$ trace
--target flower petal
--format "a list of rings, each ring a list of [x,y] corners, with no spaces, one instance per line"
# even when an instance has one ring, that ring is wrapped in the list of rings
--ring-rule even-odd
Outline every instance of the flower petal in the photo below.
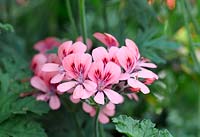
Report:
[[[72,45],[72,41],[67,41],[63,43],[59,46],[58,51],[58,56],[60,60],[61,60],[69,54],[69,50],[70,50]]]
[[[83,86],[81,85],[77,85],[74,90],[73,95],[74,100],[75,99],[79,99],[83,97],[82,96],[84,95],[84,92],[86,92],[83,88]]]
[[[41,101],[48,101],[49,99],[49,98],[48,94],[40,94],[36,96],[36,100]]]
[[[95,111],[94,107],[93,107],[88,104],[84,102],[83,101],[82,107],[85,112],[90,113],[93,111]]]
[[[49,86],[48,88],[46,84],[40,77],[36,76],[33,76],[35,77],[32,77],[30,82],[33,87],[39,90],[44,92],[48,92],[49,90]]]
[[[149,70],[142,68],[140,68],[140,71],[132,73],[131,76],[132,77],[136,76],[142,78],[149,78],[158,79],[158,76],[156,74]]]
[[[50,82],[51,83],[53,84],[58,83],[62,81],[65,75],[65,73],[59,73],[53,77]]]
[[[131,39],[126,39],[125,41],[126,45],[133,55],[138,59],[140,58],[140,55],[139,50],[137,46],[134,41],[130,40]]]
[[[128,85],[129,85],[134,88],[140,88],[140,91],[144,93],[144,94],[148,94],[150,91],[148,87],[144,84],[138,80],[131,78],[129,79],[128,80]]]
[[[43,65],[42,70],[42,71],[46,72],[59,71],[59,64],[51,63],[47,63]]]
[[[103,77],[103,73],[104,65],[102,61],[95,61],[97,62],[93,62],[90,69],[88,73],[88,77],[93,81],[96,83],[97,83],[98,79],[102,79]]]
[[[75,67],[75,60],[74,62],[75,58],[75,54],[70,54],[72,55],[69,55],[62,60],[62,64],[64,69],[67,73],[67,75],[71,78],[77,79],[75,78],[77,78],[76,71],[77,71]]]
[[[131,52],[127,47],[121,47],[118,52],[117,54],[117,58],[119,62],[119,63],[125,71],[129,73],[132,72],[132,71],[135,67],[136,63],[136,59]]]
[[[114,104],[118,104],[123,102],[124,101],[123,96],[116,92],[110,89],[104,89],[104,92],[110,101],[111,102]]]
[[[60,83],[57,87],[57,90],[61,92],[65,92],[69,90],[74,87],[77,83],[76,81],[72,81],[68,82],[65,82],[61,84]]]
[[[95,62],[96,61],[103,61],[104,65],[105,64],[110,60],[109,55],[107,51],[104,47],[97,47],[99,48],[95,48],[92,52],[92,56]]]
[[[101,42],[108,47],[115,46],[117,46],[115,47],[119,46],[119,44],[115,37],[107,33],[103,33],[105,34],[97,32],[92,35]]]
[[[97,92],[97,93],[94,98],[95,102],[99,104],[102,104],[103,106],[104,102],[104,96],[103,92]]]
[[[109,122],[109,118],[104,114],[103,113],[99,113],[98,119],[100,123],[105,124]]]
[[[82,73],[84,76],[85,79],[87,75],[89,70],[92,63],[92,58],[90,54],[78,53],[76,55],[75,53],[74,60],[75,67],[78,73]]]
[[[73,54],[74,53],[84,53],[86,51],[87,47],[83,42],[78,41],[76,42],[72,45]]]
[[[149,63],[141,62],[138,64],[140,67],[153,68],[157,68],[157,66],[153,63]]]
[[[71,96],[70,94],[70,98],[71,102],[74,102],[72,103],[76,104],[80,102],[80,99],[74,99],[72,94]]]
[[[108,62],[110,63],[107,63],[104,70],[104,74],[103,79],[105,82],[105,86],[109,85],[110,84],[115,84],[119,82],[119,80],[121,73],[121,68],[116,64],[112,62]]]
[[[94,82],[89,80],[85,80],[83,84],[86,90],[93,92],[95,92],[97,87],[97,84]]]
[[[50,106],[52,110],[56,110],[60,108],[61,104],[59,99],[57,95],[53,95],[52,97],[51,95],[49,102],[49,106]]]

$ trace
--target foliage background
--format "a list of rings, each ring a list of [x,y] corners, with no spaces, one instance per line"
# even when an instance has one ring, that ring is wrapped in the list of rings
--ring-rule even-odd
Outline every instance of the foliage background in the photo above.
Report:
[[[117,107],[117,116],[121,114],[126,114],[140,120],[145,119],[150,119],[156,124],[158,128],[166,128],[176,137],[197,137],[200,130],[199,120],[200,121],[200,53],[200,0],[177,0],[175,9],[169,10],[164,0],[155,0],[150,6],[146,0],[86,0],[86,16],[88,37],[94,40],[93,49],[101,44],[92,37],[93,32],[107,32],[113,34],[119,41],[122,45],[125,38],[130,38],[136,41],[143,56],[149,58],[159,66],[155,73],[159,73],[160,79],[150,86],[152,92],[148,95],[138,94],[140,99],[138,102],[131,100],[126,101],[123,105]],[[32,0],[0,0],[0,137],[43,137],[47,136],[52,137],[56,137],[88,135],[93,126],[93,119],[83,112],[80,105],[72,105],[65,95],[63,96],[64,104],[59,111],[51,111],[46,103],[42,102],[36,102],[33,97],[21,98],[20,93],[29,92],[33,90],[30,86],[28,80],[32,75],[29,67],[32,56],[37,52],[31,47],[38,41],[50,36],[56,36],[62,41],[69,39],[75,40],[81,34],[78,1],[58,0],[42,0],[38,1]],[[122,136],[115,129],[114,124],[104,125],[106,136]],[[73,16],[75,20],[75,28],[70,21],[67,2],[70,2]]]

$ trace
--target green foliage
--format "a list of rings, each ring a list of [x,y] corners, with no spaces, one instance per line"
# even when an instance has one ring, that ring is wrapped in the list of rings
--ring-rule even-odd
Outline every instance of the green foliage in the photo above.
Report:
[[[12,25],[8,24],[4,24],[0,23],[0,33],[7,32],[14,32],[14,29]]]
[[[112,119],[114,124],[115,124],[116,128],[116,129],[118,132],[126,134],[129,137],[172,137],[172,135],[166,130],[159,130],[155,128],[155,124],[154,124],[149,120],[143,120],[141,121],[132,119],[132,118],[125,115],[121,115],[117,117]]]
[[[1,124],[0,125],[0,136],[3,137],[47,137],[47,136],[44,131],[38,123],[28,119],[29,118],[23,117],[13,117],[6,121]]]

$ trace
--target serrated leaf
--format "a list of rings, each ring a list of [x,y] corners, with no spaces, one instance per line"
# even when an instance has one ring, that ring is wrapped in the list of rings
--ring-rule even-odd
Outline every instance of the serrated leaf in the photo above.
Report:
[[[15,117],[6,121],[1,124],[0,125],[0,137],[47,137],[46,133],[44,131],[38,123],[30,120],[26,118],[22,117]]]
[[[118,132],[126,134],[129,137],[172,137],[172,135],[166,130],[159,130],[155,128],[155,124],[154,124],[149,120],[143,120],[141,121],[132,119],[132,118],[125,115],[121,115],[112,119],[114,124],[115,124],[116,128],[116,129]]]
[[[35,98],[31,97],[25,97],[27,98],[20,99],[13,104],[12,107],[12,113],[21,114],[26,114],[28,110],[29,111],[40,115],[48,112],[49,110],[48,104],[45,102],[40,101],[36,101]]]

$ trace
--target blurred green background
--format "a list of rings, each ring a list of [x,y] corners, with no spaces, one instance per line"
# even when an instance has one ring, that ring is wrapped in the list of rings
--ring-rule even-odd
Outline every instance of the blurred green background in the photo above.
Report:
[[[196,137],[200,136],[200,42],[200,0],[177,0],[174,8],[170,9],[165,0],[85,0],[86,13],[87,37],[93,40],[93,48],[102,45],[91,36],[95,32],[106,32],[116,36],[122,46],[125,38],[133,39],[137,44],[143,57],[149,58],[158,65],[156,72],[159,76],[159,80],[150,86],[152,92],[148,95],[139,94],[139,101],[128,100],[122,105],[117,107],[117,115],[122,114],[127,114],[137,119],[149,118],[156,123],[158,128],[166,128],[176,137]],[[81,35],[81,21],[80,21],[78,0],[0,0],[0,93],[0,127],[10,120],[16,119],[20,119],[21,114],[26,114],[23,116],[33,119],[41,125],[49,137],[64,137],[67,133],[69,137],[75,136],[76,126],[72,120],[74,116],[72,112],[76,112],[78,119],[79,128],[84,129],[83,132],[87,133],[92,126],[90,117],[81,110],[81,106],[69,104],[70,108],[63,106],[60,110],[55,112],[51,111],[47,114],[40,116],[33,115],[32,112],[38,114],[46,105],[38,109],[36,104],[25,110],[21,111],[18,105],[19,110],[13,109],[13,104],[20,100],[18,97],[19,93],[32,90],[28,83],[20,83],[21,80],[31,76],[29,66],[32,56],[37,52],[33,50],[33,45],[38,41],[50,36],[56,37],[61,41],[71,39],[75,41],[77,37]],[[114,129],[112,123],[104,126],[106,131],[106,136],[120,136]],[[71,22],[70,15],[74,18],[75,23]],[[2,92],[4,90],[13,93],[6,94]],[[21,108],[24,108],[25,104],[21,104]],[[68,8],[71,8],[71,15]],[[11,96],[16,98],[11,100]]]

